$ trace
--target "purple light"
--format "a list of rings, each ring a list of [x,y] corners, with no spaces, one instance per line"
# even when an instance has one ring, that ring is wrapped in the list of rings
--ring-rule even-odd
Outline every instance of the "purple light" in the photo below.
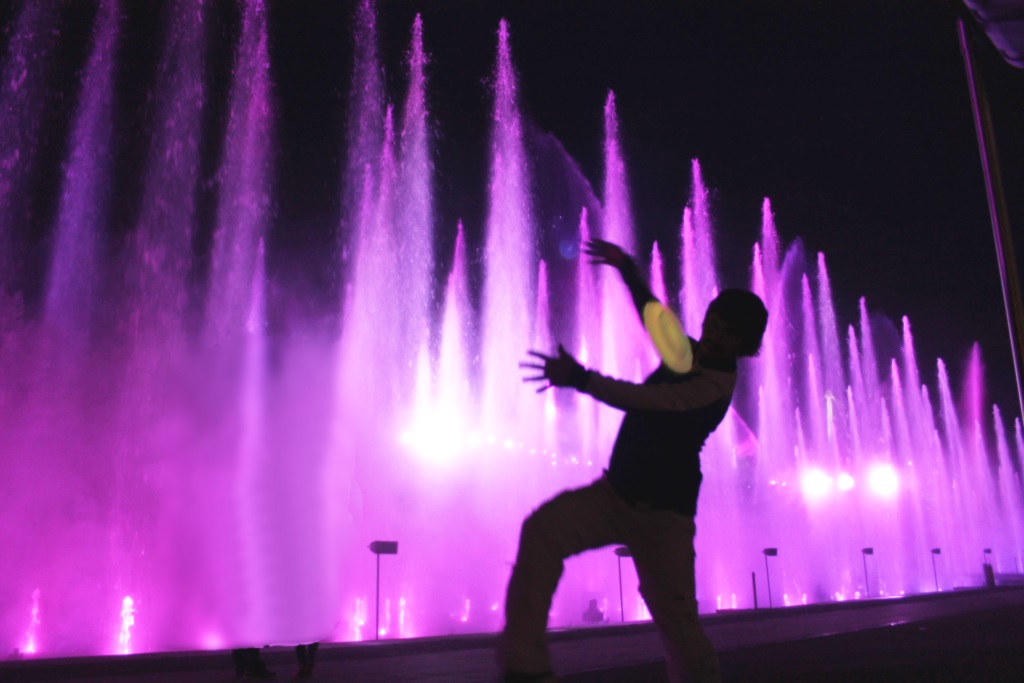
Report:
[[[886,464],[872,466],[868,474],[868,483],[869,487],[873,492],[882,497],[890,498],[895,496],[899,489],[899,477],[893,466]]]
[[[29,655],[38,654],[39,648],[38,637],[38,633],[41,622],[39,618],[40,607],[39,609],[40,591],[37,587],[32,594],[32,605],[30,615],[30,620],[21,649],[22,652]]]
[[[210,631],[202,636],[201,641],[203,649],[210,650],[219,650],[223,649],[228,645],[220,632]]]
[[[460,412],[450,407],[441,407],[434,411],[423,410],[417,417],[417,423],[399,434],[399,441],[427,463],[443,468],[458,463],[463,453],[479,443],[479,436],[466,435]]]
[[[833,488],[833,479],[823,471],[819,469],[808,469],[801,475],[801,490],[806,500],[817,503],[824,500]]]
[[[118,639],[118,647],[117,652],[120,654],[132,654],[132,636],[131,632],[136,623],[134,601],[130,596],[124,596],[120,613],[121,624]]]

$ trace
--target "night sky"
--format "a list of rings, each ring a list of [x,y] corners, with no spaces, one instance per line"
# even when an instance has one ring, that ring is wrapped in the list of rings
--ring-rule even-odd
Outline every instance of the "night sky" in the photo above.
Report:
[[[690,189],[690,159],[698,158],[711,191],[720,269],[726,285],[747,285],[752,246],[759,236],[761,199],[770,197],[783,243],[801,239],[808,253],[825,252],[841,331],[855,320],[858,297],[895,321],[910,316],[924,380],[934,389],[934,359],[943,356],[957,385],[972,342],[982,343],[991,397],[1007,416],[1018,414],[1009,342],[972,116],[955,27],[956,4],[932,0],[607,2],[602,0],[520,0],[501,2],[383,0],[380,4],[381,53],[390,95],[399,107],[406,87],[403,57],[415,13],[423,15],[431,113],[434,120],[439,271],[450,261],[449,247],[457,220],[464,220],[470,245],[480,247],[486,207],[490,93],[498,20],[508,18],[520,81],[520,103],[534,134],[550,133],[562,143],[600,197],[603,174],[603,105],[609,89],[615,92],[635,218],[644,252],[658,239],[670,273],[678,270],[679,224]],[[275,150],[275,216],[268,248],[271,278],[300,284],[297,305],[326,318],[337,299],[336,250],[351,70],[353,2],[269,1],[271,67],[277,111]],[[159,52],[162,2],[128,2],[119,72],[118,188],[111,234],[130,226],[147,134],[148,91]],[[1024,73],[1003,62],[983,36],[976,53],[990,93],[1018,253],[1024,246],[1024,144]],[[239,14],[235,2],[211,3],[210,101],[200,197],[208,238],[215,197],[215,173]],[[59,112],[71,111],[93,11],[87,3],[70,3],[63,70],[54,87],[70,95],[55,106],[54,126],[68,125]],[[46,245],[46,211],[40,211],[33,242]],[[559,225],[541,225],[542,232],[574,229],[578,215]],[[0,2],[0,20],[10,23],[12,4]],[[43,149],[59,159],[59,142]]]

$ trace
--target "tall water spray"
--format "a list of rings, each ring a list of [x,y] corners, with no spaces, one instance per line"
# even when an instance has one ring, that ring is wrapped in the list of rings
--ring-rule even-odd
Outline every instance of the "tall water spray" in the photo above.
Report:
[[[24,265],[16,256],[25,249],[27,239],[26,228],[34,223],[27,200],[30,188],[38,172],[38,156],[43,135],[43,115],[50,110],[56,95],[47,85],[53,74],[59,35],[53,28],[59,22],[60,8],[50,3],[24,3],[17,16],[0,69],[0,187],[0,291],[5,299],[0,299],[0,317],[15,314],[16,301],[6,301],[7,297],[14,297],[24,285]]]
[[[72,135],[72,148],[67,165],[57,222],[46,297],[47,324],[66,333],[63,344],[70,347],[75,343],[75,333],[87,330],[97,282],[99,237],[105,217],[111,171],[113,73],[119,15],[118,2],[110,1],[101,4],[96,22],[94,45],[85,71],[80,108]]]
[[[488,266],[483,297],[483,346],[495,353],[482,368],[483,376],[484,422],[489,426],[504,422],[518,429],[524,403],[519,400],[523,394],[514,382],[509,382],[508,369],[513,367],[530,341],[529,335],[535,288],[533,264],[537,261],[533,220],[530,203],[529,171],[518,104],[516,75],[513,68],[510,37],[507,22],[501,21],[498,35],[498,52],[495,74],[489,201],[484,259]]]

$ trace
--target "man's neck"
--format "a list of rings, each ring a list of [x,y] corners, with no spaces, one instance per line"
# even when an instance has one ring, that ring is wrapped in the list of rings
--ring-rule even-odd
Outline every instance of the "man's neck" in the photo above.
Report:
[[[701,367],[718,371],[735,373],[737,370],[737,358],[732,356],[720,358],[705,358],[699,353],[695,355],[695,364]]]

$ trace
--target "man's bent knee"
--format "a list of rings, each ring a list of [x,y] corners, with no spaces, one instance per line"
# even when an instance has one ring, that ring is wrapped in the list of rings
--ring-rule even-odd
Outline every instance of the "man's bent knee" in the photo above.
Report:
[[[550,521],[541,508],[530,514],[522,523],[520,535],[520,546],[533,548],[542,547],[549,552],[554,550],[555,543],[552,533]]]

